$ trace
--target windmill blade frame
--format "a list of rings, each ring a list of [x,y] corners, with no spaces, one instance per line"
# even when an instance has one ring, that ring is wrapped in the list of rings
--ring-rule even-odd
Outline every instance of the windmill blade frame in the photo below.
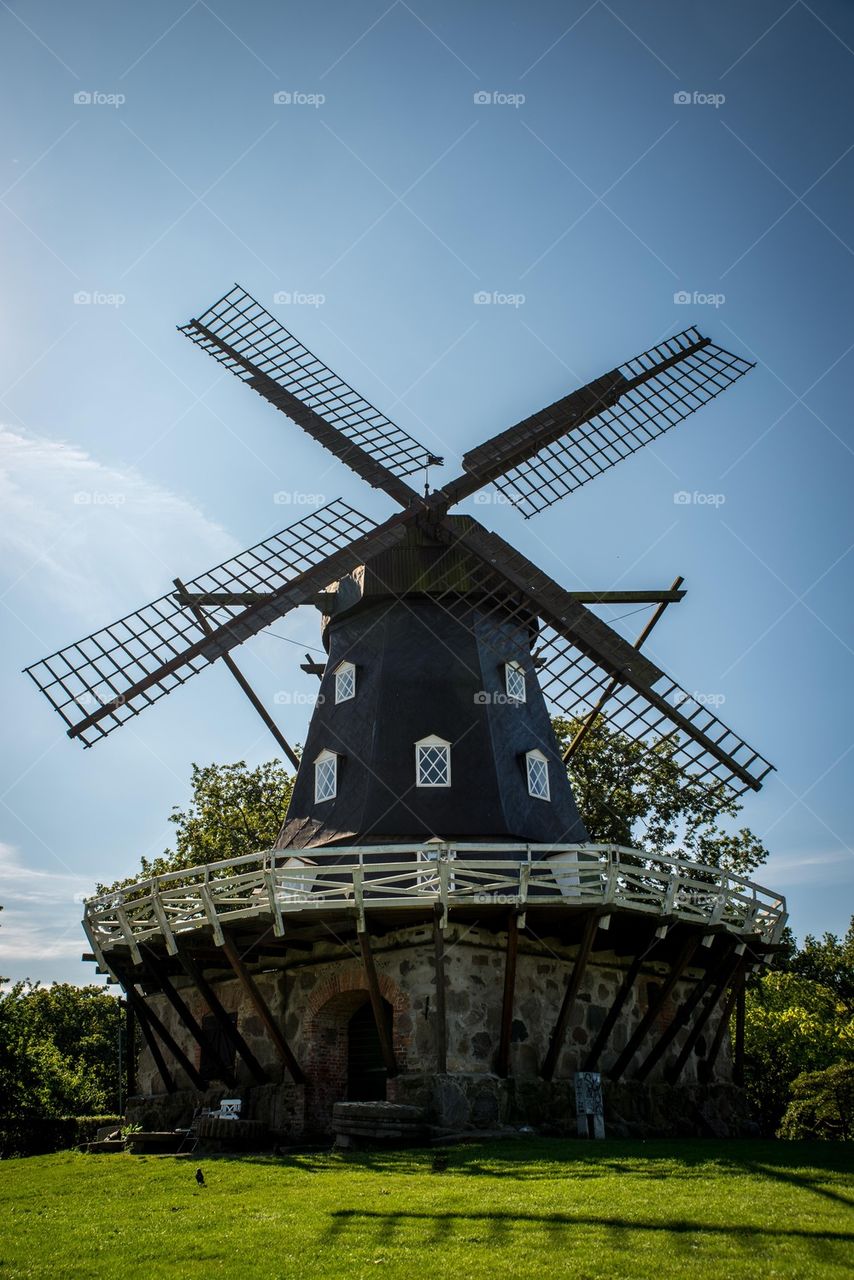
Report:
[[[405,482],[403,477],[443,462],[358,393],[309,350],[241,286],[236,285],[201,315],[178,329],[277,408],[375,488],[383,490],[405,507],[420,496]]]
[[[482,594],[476,608],[480,615],[495,618],[496,644],[506,646],[505,622],[509,616],[530,633],[537,620],[539,681],[547,699],[560,713],[579,717],[592,711],[606,691],[617,709],[605,716],[620,733],[652,749],[666,741],[671,759],[686,777],[705,786],[711,794],[723,789],[733,795],[758,789],[773,766],[634,646],[519,552],[475,521],[467,519],[465,532],[444,523],[437,532],[457,554],[466,558],[470,583],[479,580]]]
[[[308,601],[327,584],[401,536],[403,513],[382,524],[376,524],[339,499],[284,530],[187,582],[184,592],[171,592],[25,669],[68,725],[68,735],[89,746],[286,613]],[[234,603],[216,603],[207,613],[207,627],[201,624],[193,599],[234,594]],[[257,595],[247,606],[240,599]]]
[[[754,364],[720,347],[692,327],[668,339],[498,435],[463,456],[465,474],[442,489],[451,503],[461,500],[491,482],[528,518],[546,509],[665,433],[722,393],[753,368]]]

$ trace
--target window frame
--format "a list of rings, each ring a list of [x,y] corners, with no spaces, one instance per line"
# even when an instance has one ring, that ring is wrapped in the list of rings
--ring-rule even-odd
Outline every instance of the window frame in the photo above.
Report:
[[[334,703],[337,705],[354,699],[356,695],[356,665],[348,660],[344,660],[335,668],[334,675]],[[351,676],[351,692],[344,696],[340,696],[339,691],[339,682],[342,677],[347,675]]]
[[[314,804],[326,803],[336,798],[338,793],[338,773],[339,757],[337,753],[324,748],[314,759]],[[331,764],[332,791],[328,794],[319,795],[320,772],[321,766],[327,766]]]
[[[528,793],[531,798],[550,802],[551,798],[550,789],[549,760],[541,750],[535,748],[525,753],[526,780]],[[532,790],[532,768],[534,764],[542,766],[542,774],[545,784],[545,794]]]
[[[440,738],[436,735],[430,735],[414,743],[415,751],[415,786],[420,789],[449,789],[452,785],[452,779],[451,742]],[[434,782],[422,781],[421,760],[422,751],[436,748],[442,748],[445,754],[446,764],[446,780],[441,782]]]
[[[523,704],[527,702],[527,692],[526,673],[522,664],[514,660],[505,662],[505,691],[508,701],[516,703]],[[511,673],[521,679],[521,693],[515,693],[511,691]]]

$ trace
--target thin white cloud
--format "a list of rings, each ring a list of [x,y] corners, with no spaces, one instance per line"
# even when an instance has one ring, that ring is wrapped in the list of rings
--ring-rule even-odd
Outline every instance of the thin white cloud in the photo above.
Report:
[[[854,875],[854,851],[842,848],[827,850],[817,850],[794,851],[782,854],[772,854],[768,862],[756,875],[775,888],[819,882],[837,883]]]
[[[29,867],[22,862],[19,851],[9,843],[0,842],[0,904],[4,908],[0,915],[0,973],[11,964],[19,973],[23,964],[61,959],[78,958],[87,944],[80,925],[83,897],[93,892],[92,877]]]
[[[135,469],[103,463],[75,445],[0,427],[0,547],[7,589],[30,589],[77,617],[111,619],[111,611],[140,603],[169,589],[173,576],[198,572],[239,550],[233,538],[187,499],[152,482]]]

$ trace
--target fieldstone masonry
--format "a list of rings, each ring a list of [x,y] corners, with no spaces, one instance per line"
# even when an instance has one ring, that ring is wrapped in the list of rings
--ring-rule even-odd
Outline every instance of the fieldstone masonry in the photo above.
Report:
[[[573,1076],[614,1001],[628,962],[601,948],[603,934],[585,973],[553,1082],[541,1080],[539,1073],[576,951],[553,939],[520,937],[509,1076],[500,1080],[494,1070],[499,1040],[506,935],[450,924],[445,935],[447,1073],[436,1073],[436,980],[432,934],[428,926],[409,927],[371,941],[382,997],[391,1006],[393,1047],[400,1074],[387,1082],[388,1100],[425,1107],[431,1124],[452,1131],[527,1123],[541,1129],[568,1134],[575,1131]],[[272,1081],[262,1086],[255,1085],[238,1055],[235,1063],[238,1085],[247,1118],[261,1120],[283,1138],[330,1132],[333,1105],[347,1097],[347,1026],[354,1012],[369,999],[363,964],[350,947],[330,940],[316,943],[312,951],[287,967],[256,973],[254,978],[306,1076],[305,1086],[295,1085],[279,1060],[261,1022],[235,979],[215,984],[224,1009],[237,1015],[239,1029]],[[675,1088],[664,1083],[663,1070],[677,1055],[688,1032],[684,1027],[643,1085],[628,1078],[615,1085],[605,1080],[606,1132],[631,1135],[738,1132],[744,1122],[741,1090],[733,1085],[728,1039],[719,1055],[713,1081],[699,1085],[693,1055]],[[130,1114],[144,1124],[186,1122],[196,1104],[217,1102],[226,1092],[222,1085],[202,1096],[190,1090],[166,1096],[148,1050],[143,1051],[137,1076],[142,1096],[131,1103]],[[646,964],[602,1054],[599,1067],[605,1074],[645,1013],[666,965]],[[163,995],[150,995],[148,1001],[192,1060],[199,1064],[200,1051]],[[658,1021],[657,1031],[663,1030],[701,971],[689,969]],[[188,981],[180,992],[199,1022],[209,1011]],[[176,1067],[178,1085],[188,1083]],[[653,1044],[654,1028],[641,1053]]]

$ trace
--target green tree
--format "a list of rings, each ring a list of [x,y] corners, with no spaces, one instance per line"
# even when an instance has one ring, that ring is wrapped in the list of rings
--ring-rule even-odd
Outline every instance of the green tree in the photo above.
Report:
[[[789,1100],[793,1081],[803,1073],[821,1071],[839,1062],[854,1061],[854,1021],[830,988],[797,973],[765,972],[749,986],[745,1001],[745,1083],[752,1112],[763,1133],[771,1137],[777,1130]]]
[[[20,981],[0,994],[0,1124],[19,1123],[67,1115],[116,1113],[119,1099],[118,1040],[123,1019],[119,1000],[95,985],[82,988],[57,983],[47,987]]]
[[[683,776],[675,760],[675,745],[664,737],[648,747],[613,729],[601,715],[587,734],[569,764],[569,776],[582,817],[593,840],[636,847],[652,854],[664,854],[677,846],[684,856],[745,875],[765,861],[769,853],[759,838],[746,828],[731,833],[722,827],[719,821],[735,818],[742,808],[737,799],[722,790],[711,795],[706,787]],[[582,724],[581,720],[556,717],[553,723],[561,752],[565,750]]]
[[[820,940],[808,934],[802,948],[793,959],[792,968],[795,973],[819,983],[833,992],[849,1016],[854,1017],[854,916],[852,916],[847,932],[842,939],[827,931]]]
[[[780,1137],[796,1140],[831,1139],[854,1140],[854,1062],[839,1062],[821,1071],[802,1074],[794,1080],[791,1090],[791,1100],[786,1110],[779,1132]]]

